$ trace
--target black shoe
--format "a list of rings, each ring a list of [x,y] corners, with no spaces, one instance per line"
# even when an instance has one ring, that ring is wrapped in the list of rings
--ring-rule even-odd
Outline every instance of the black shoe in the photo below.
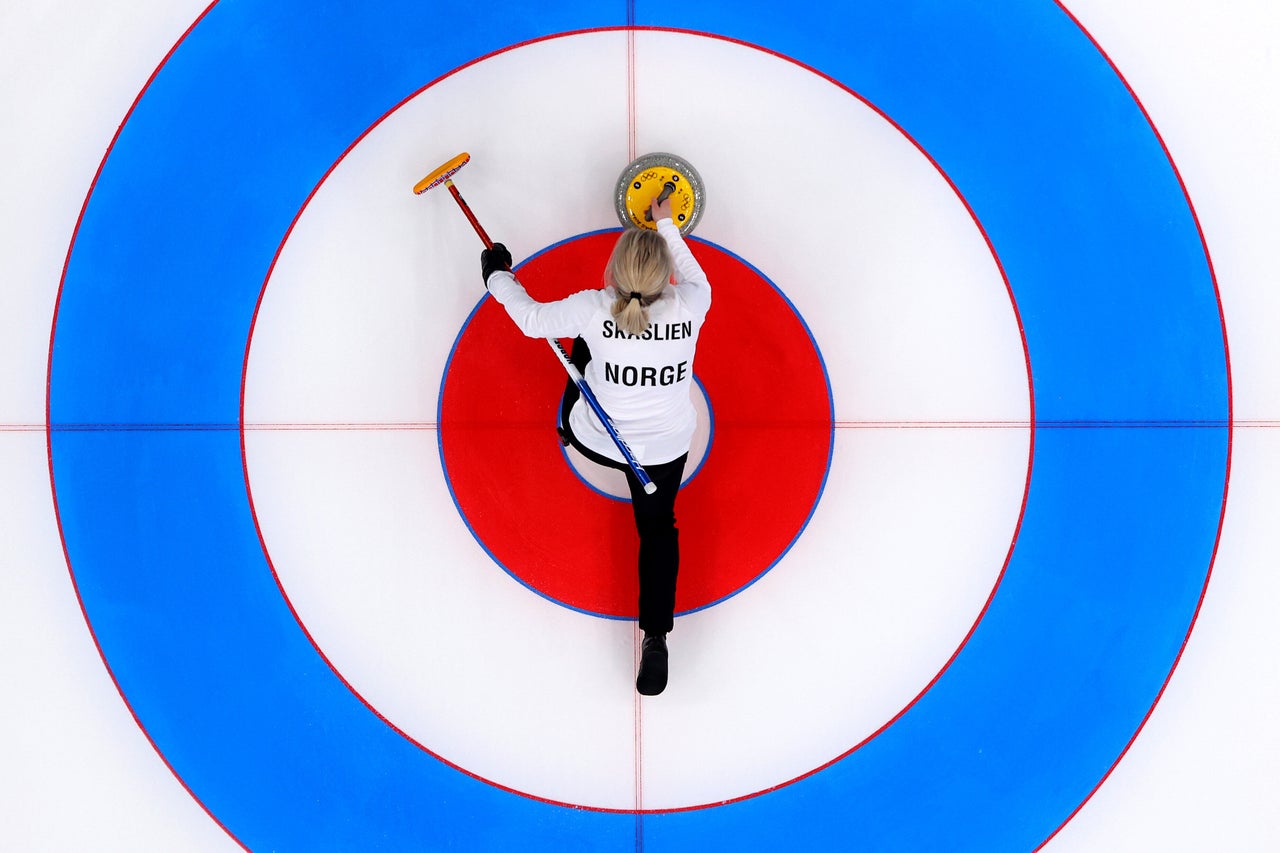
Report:
[[[649,696],[661,694],[666,686],[668,678],[668,652],[665,634],[647,634],[643,642],[640,667],[636,682],[636,689],[640,694]]]

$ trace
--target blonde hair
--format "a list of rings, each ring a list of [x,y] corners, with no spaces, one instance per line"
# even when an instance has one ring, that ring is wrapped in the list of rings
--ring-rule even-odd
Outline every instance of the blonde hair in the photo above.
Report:
[[[674,262],[663,238],[657,231],[629,227],[618,239],[605,270],[606,281],[618,294],[610,311],[619,328],[632,335],[642,335],[649,327],[648,306],[662,294],[674,272]]]

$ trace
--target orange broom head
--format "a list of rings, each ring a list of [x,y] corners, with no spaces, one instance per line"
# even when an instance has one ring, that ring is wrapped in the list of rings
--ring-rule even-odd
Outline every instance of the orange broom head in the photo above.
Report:
[[[418,182],[413,188],[414,194],[421,194],[443,183],[469,162],[470,154],[463,152],[440,166]]]

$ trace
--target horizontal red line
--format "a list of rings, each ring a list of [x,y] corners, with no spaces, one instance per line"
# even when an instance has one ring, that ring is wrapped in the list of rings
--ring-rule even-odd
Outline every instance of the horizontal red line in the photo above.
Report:
[[[364,432],[435,431],[440,427],[437,422],[294,422],[290,423],[162,423],[81,423],[44,425],[15,423],[0,424],[0,433],[45,433],[112,432],[219,432],[243,430],[247,432],[330,431]],[[874,430],[918,430],[995,429],[1026,430],[1032,425],[1027,421],[1005,420],[841,420],[830,424],[781,421],[744,424],[738,426],[775,428],[796,427]],[[1054,421],[1040,420],[1034,425],[1040,429],[1280,429],[1280,420],[1248,420],[1231,422],[1224,420],[1102,420]],[[466,424],[471,428],[506,429],[533,426],[525,423]]]
[[[243,425],[235,423],[118,423],[114,424],[54,424],[49,427],[49,431],[56,433],[85,432],[180,432],[184,431],[239,432]],[[433,422],[421,423],[272,423],[244,424],[242,429],[247,432],[260,431],[435,431],[439,425]],[[45,432],[46,425],[0,424],[0,432]]]
[[[1038,420],[1035,424],[1036,429],[1138,429],[1175,428],[1226,429],[1231,427],[1266,428],[1280,427],[1280,421],[1231,422],[1226,420],[1088,420],[1068,421]],[[838,429],[1014,429],[1021,430],[1030,428],[1030,421],[838,421],[833,425]]]

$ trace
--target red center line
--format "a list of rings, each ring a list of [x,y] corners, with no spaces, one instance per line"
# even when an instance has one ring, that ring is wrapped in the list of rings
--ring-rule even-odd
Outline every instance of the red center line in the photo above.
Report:
[[[807,428],[828,426],[838,430],[1024,430],[1033,426],[1039,430],[1075,429],[1221,429],[1272,430],[1280,428],[1280,420],[1269,419],[1229,420],[1039,420],[1034,424],[1025,420],[876,420],[869,419],[814,423],[775,421],[736,425],[740,427],[784,427]],[[65,423],[48,425],[39,423],[0,423],[0,433],[153,432],[211,432],[243,430],[247,432],[354,432],[437,431],[441,426],[436,422],[298,422],[213,423]],[[537,427],[541,424],[498,422],[490,425],[506,428]]]
[[[642,701],[639,693],[633,690],[634,726],[634,809],[636,814],[635,837],[635,851],[643,851],[643,759],[643,742]],[[642,633],[637,624],[633,629],[633,670],[639,668],[642,646]]]
[[[247,432],[330,431],[359,432],[436,431],[440,426],[435,422],[291,422],[269,423],[173,423],[126,423],[42,424],[0,424],[0,432],[41,432],[61,433],[84,432],[207,432],[238,431],[242,429]]]
[[[627,34],[627,106],[628,118],[627,149],[628,153],[627,162],[633,162],[637,156],[636,131],[636,97],[635,74],[635,30],[628,27]]]
[[[635,34],[635,0],[627,0],[626,5],[627,118],[627,163],[634,162],[637,157],[636,53]],[[634,775],[635,849],[638,853],[642,853],[644,847],[643,784],[643,710],[641,696],[633,690],[634,745],[633,769]],[[638,625],[633,628],[633,671],[638,668],[642,651],[642,637]]]

